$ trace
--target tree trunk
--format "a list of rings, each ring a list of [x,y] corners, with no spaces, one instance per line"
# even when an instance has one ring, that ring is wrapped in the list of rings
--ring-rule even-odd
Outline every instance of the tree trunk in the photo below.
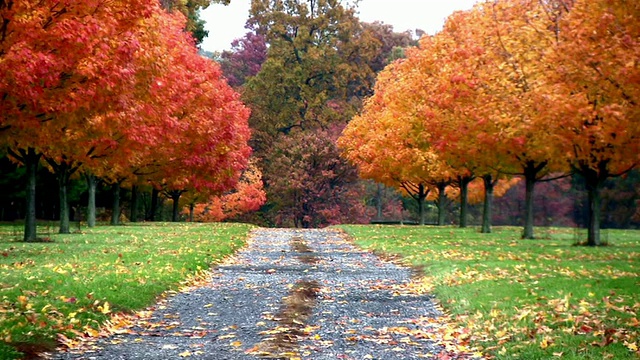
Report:
[[[192,202],[189,206],[189,220],[192,224],[194,221],[194,214],[195,204],[193,203]]]
[[[601,191],[605,181],[609,176],[606,165],[606,163],[600,163],[598,172],[585,166],[580,169],[580,174],[584,177],[588,194],[588,200],[589,204],[588,213],[588,231],[587,246],[602,246],[600,226],[601,216]]]
[[[37,240],[36,215],[36,178],[38,166],[41,154],[36,154],[35,149],[29,148],[26,152],[22,150],[20,152],[22,156],[22,160],[26,169],[27,184],[26,191],[26,212],[24,234],[23,240],[26,242],[33,242]]]
[[[522,239],[534,239],[534,193],[536,181],[536,173],[529,172],[525,171],[525,186],[526,190],[525,197],[525,221]]]
[[[596,186],[594,187],[588,187],[589,214],[588,221],[588,234],[587,245],[592,246],[598,246],[602,245],[601,241],[600,230],[601,202],[600,186]]]
[[[154,187],[152,190],[151,199],[151,206],[149,218],[150,221],[155,221],[156,219],[157,210],[158,208],[159,190]]]
[[[468,175],[463,177],[459,177],[460,195],[460,211],[459,228],[467,228],[468,208],[468,187],[469,183],[474,179]]]
[[[121,213],[120,204],[120,183],[114,183],[112,186],[112,194],[113,198],[112,207],[112,212],[111,225],[119,225],[120,211]]]
[[[437,186],[438,186],[438,198],[437,202],[438,212],[438,225],[442,227],[445,223],[445,218],[446,196],[446,189],[447,183],[443,182],[439,182]]]
[[[484,175],[483,179],[485,190],[483,213],[482,228],[481,233],[491,233],[492,211],[494,186],[495,184],[491,175]]]
[[[429,191],[429,190],[425,188],[423,184],[419,184],[418,194],[416,199],[418,203],[419,217],[419,224],[421,225],[425,225],[425,200],[428,195]]]
[[[56,170],[57,174],[59,190],[59,198],[60,206],[59,204],[60,223],[59,234],[70,234],[70,220],[69,205],[68,196],[69,170],[69,166],[63,163],[58,166]]]
[[[378,183],[377,182],[376,201],[376,219],[382,219],[383,215],[382,208],[383,208],[382,199],[382,184]]]
[[[139,202],[139,189],[137,185],[133,185],[132,187],[131,194],[131,202],[130,217],[130,221],[134,223],[138,222]]]
[[[179,200],[182,194],[182,191],[174,191],[172,192],[171,193],[171,199],[173,200],[172,215],[172,222],[178,222],[179,220]]]
[[[522,239],[534,239],[534,195],[535,185],[538,181],[539,175],[547,165],[547,162],[542,162],[536,165],[534,161],[530,161],[525,164],[523,174],[525,178],[525,185],[526,189],[525,200],[525,221]]]
[[[97,182],[95,176],[92,174],[86,174],[85,176],[87,181],[88,189],[88,194],[87,217],[87,221],[88,227],[93,228],[96,224],[96,194]]]

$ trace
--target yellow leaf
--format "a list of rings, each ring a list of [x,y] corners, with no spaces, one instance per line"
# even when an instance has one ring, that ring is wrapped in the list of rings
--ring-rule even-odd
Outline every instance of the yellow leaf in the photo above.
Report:
[[[105,302],[104,305],[100,306],[98,306],[98,309],[101,313],[106,314],[107,314],[111,312],[109,303],[107,302]]]
[[[177,354],[181,357],[189,357],[193,354],[189,351],[184,351],[184,352]]]
[[[242,346],[242,342],[240,341],[235,341],[230,344],[235,347],[239,347]]]
[[[551,340],[545,337],[540,343],[540,345],[541,349],[545,349],[549,347],[552,342]]]

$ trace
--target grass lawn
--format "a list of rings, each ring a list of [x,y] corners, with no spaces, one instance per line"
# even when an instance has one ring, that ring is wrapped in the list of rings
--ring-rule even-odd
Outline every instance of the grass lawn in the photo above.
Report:
[[[16,349],[32,350],[52,348],[59,333],[68,336],[83,333],[93,333],[113,312],[130,312],[143,309],[152,304],[166,291],[176,289],[243,245],[251,226],[235,224],[145,223],[122,226],[102,226],[69,235],[49,235],[50,243],[23,243],[16,240],[16,228],[12,225],[0,225],[0,359],[20,358]]]
[[[495,227],[493,234],[481,234],[477,228],[385,226],[342,226],[362,248],[391,255],[399,255],[403,262],[419,267],[424,275],[423,284],[433,291],[455,326],[468,330],[468,341],[488,357],[500,359],[638,359],[640,342],[640,230],[606,230],[609,246],[598,248],[573,246],[577,237],[574,229],[536,229],[542,237],[538,240],[520,240],[521,228]]]

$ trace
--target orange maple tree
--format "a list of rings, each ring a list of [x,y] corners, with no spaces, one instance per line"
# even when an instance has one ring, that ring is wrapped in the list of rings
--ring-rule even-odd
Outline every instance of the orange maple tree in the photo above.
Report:
[[[111,1],[105,4],[89,0],[69,2],[24,0],[0,3],[0,15],[3,25],[0,29],[0,114],[0,141],[9,148],[12,157],[23,163],[27,169],[27,214],[24,237],[25,241],[35,241],[35,174],[41,154],[41,147],[52,140],[51,133],[41,129],[46,128],[66,129],[85,124],[87,111],[112,106],[117,93],[113,91],[114,86],[134,79],[126,65],[137,48],[131,32],[140,21],[149,15],[151,6],[143,1]]]
[[[262,179],[262,174],[256,165],[253,160],[244,171],[239,181],[233,190],[220,195],[209,196],[205,201],[201,201],[202,195],[195,192],[188,194],[189,200],[189,206],[183,210],[183,213],[188,213],[190,221],[209,222],[218,222],[228,219],[232,219],[244,214],[258,210],[267,201]]]
[[[640,93],[640,15],[640,3],[632,1],[608,0],[590,1],[576,1],[568,15],[559,21],[558,46],[549,51],[546,61],[551,65],[545,73],[552,91],[540,96],[540,111],[544,116],[548,125],[553,128],[555,141],[575,172],[584,177],[589,198],[588,245],[595,246],[600,245],[601,189],[608,178],[622,175],[639,164],[640,130],[638,126]]]
[[[231,188],[238,179],[250,153],[247,143],[249,136],[247,121],[249,111],[239,100],[239,95],[226,84],[216,63],[199,55],[190,34],[184,32],[186,18],[178,12],[168,13],[157,4],[138,1],[112,1],[105,4],[86,0],[70,3],[40,2],[37,6],[28,1],[0,3],[0,15],[4,20],[0,67],[0,91],[3,95],[0,139],[10,150],[10,154],[29,168],[29,210],[24,240],[35,240],[35,210],[34,205],[35,169],[42,154],[49,168],[56,173],[60,181],[61,232],[68,232],[68,211],[65,195],[68,178],[80,168],[91,177],[97,176],[113,184],[116,205],[122,183],[136,184],[142,175],[155,175],[156,184],[163,184],[173,192],[205,188],[221,191]]]
[[[423,127],[424,123],[414,121],[413,112],[407,111],[411,104],[401,100],[407,98],[400,95],[406,94],[402,76],[408,63],[401,59],[386,67],[378,76],[373,97],[366,100],[362,113],[354,118],[344,130],[338,142],[344,157],[358,168],[361,177],[371,179],[397,189],[415,199],[418,203],[420,224],[424,224],[424,203],[435,184],[451,177],[450,171],[431,148],[428,136]]]

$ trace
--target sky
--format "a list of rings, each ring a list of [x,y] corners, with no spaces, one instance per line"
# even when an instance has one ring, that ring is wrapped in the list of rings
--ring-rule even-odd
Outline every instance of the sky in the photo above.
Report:
[[[394,27],[395,32],[420,29],[425,31],[429,34],[434,34],[441,29],[447,16],[457,10],[463,10],[470,9],[477,0],[361,0],[358,9],[358,17],[365,22],[381,21]],[[220,51],[230,49],[230,44],[234,39],[243,37],[247,31],[244,26],[248,17],[250,5],[250,0],[231,0],[231,4],[227,6],[216,4],[211,5],[201,13],[201,18],[206,21],[205,29],[209,31],[209,35],[203,42],[201,46],[205,51]]]

